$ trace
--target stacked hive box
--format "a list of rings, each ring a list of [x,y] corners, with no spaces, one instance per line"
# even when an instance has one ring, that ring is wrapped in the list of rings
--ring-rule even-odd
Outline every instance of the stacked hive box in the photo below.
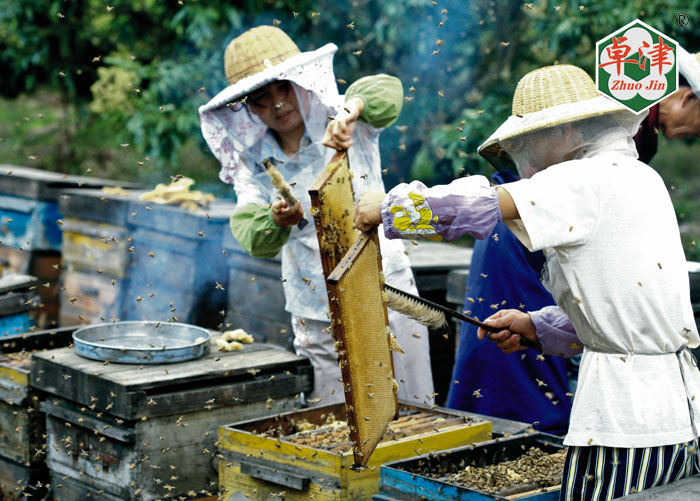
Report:
[[[41,301],[37,287],[37,281],[35,277],[14,273],[5,273],[0,278],[0,338],[25,332],[29,329],[31,324],[29,316],[29,312],[38,307]]]
[[[215,442],[217,426],[233,420],[244,420],[291,410],[299,403],[298,393],[312,389],[312,369],[308,360],[269,345],[254,343],[237,352],[212,352],[201,359],[182,363],[143,366],[123,364],[110,364],[79,358],[70,347],[34,355],[30,383],[44,394],[40,407],[47,415],[47,457],[54,499],[150,500],[171,497],[200,495],[216,492],[218,461]]]
[[[19,273],[27,273],[37,277],[42,286],[40,290],[42,302],[42,307],[36,310],[35,321],[42,327],[57,323],[59,310],[58,292],[56,285],[60,272],[58,268],[60,259],[61,231],[57,221],[62,218],[58,205],[60,190],[67,188],[93,188],[105,186],[126,186],[127,184],[108,180],[68,175],[36,169],[1,164],[0,169],[0,254],[0,262],[5,269]]]
[[[219,470],[220,494],[223,499],[234,501],[249,499],[268,499],[275,496],[290,500],[322,499],[333,500],[369,500],[378,490],[379,466],[384,463],[425,453],[487,440],[491,437],[491,423],[483,419],[447,409],[430,409],[416,405],[400,404],[400,417],[390,425],[384,440],[377,446],[365,468],[353,468],[353,453],[348,431],[329,424],[331,414],[338,419],[345,419],[344,404],[319,407],[262,419],[232,424],[219,429],[219,447],[223,458]]]
[[[29,383],[31,357],[33,352],[65,346],[69,344],[72,328],[47,331],[40,331],[11,336],[0,337],[0,499],[23,499],[26,493],[34,499],[40,498],[43,493],[42,485],[47,483],[49,477],[45,462],[45,415],[39,411],[39,403],[37,395]]]
[[[223,321],[222,311],[226,308],[226,287],[228,283],[228,271],[222,245],[222,238],[235,205],[224,201],[215,201],[208,210],[191,211],[176,207],[143,202],[138,199],[140,192],[120,195],[108,195],[98,190],[71,190],[64,193],[60,206],[66,217],[63,226],[63,255],[64,267],[61,324],[92,323],[113,319],[128,320],[174,320],[214,328]]]
[[[498,439],[384,464],[381,468],[379,494],[374,497],[375,501],[425,500],[442,501],[450,499],[469,500],[506,500],[555,501],[559,499],[560,481],[564,460],[564,448],[559,437],[543,434],[533,433]],[[506,472],[479,472],[502,462],[519,460],[518,466],[511,465]],[[554,457],[533,461],[525,457],[531,448],[536,448],[548,455],[555,453]],[[508,486],[494,486],[497,481]],[[474,488],[465,487],[474,483]],[[536,467],[531,465],[540,462]],[[463,482],[454,479],[460,478]]]

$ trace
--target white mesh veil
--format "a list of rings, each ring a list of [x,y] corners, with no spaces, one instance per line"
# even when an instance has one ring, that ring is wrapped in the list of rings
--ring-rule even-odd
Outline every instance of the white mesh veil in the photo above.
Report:
[[[524,116],[520,124],[527,129],[527,122],[538,123],[549,120],[553,125],[499,140],[498,143],[504,153],[514,165],[522,178],[530,178],[536,173],[552,165],[569,160],[592,157],[600,153],[614,152],[635,157],[637,153],[633,137],[637,133],[640,123],[646,116],[646,112],[636,115],[625,110],[590,116],[575,120],[562,121],[562,117],[571,116],[578,110],[580,115],[584,101],[557,106]]]

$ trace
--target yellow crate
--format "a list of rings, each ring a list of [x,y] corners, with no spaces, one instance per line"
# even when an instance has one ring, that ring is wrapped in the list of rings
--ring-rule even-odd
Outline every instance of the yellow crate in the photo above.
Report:
[[[277,427],[287,430],[292,422],[303,420],[316,424],[323,423],[326,416],[331,412],[340,419],[345,417],[344,404],[309,409],[268,418],[219,427],[219,449],[220,453],[219,476],[220,494],[223,499],[234,501],[249,499],[263,500],[282,495],[284,500],[368,500],[378,492],[379,466],[389,462],[431,452],[441,451],[490,439],[492,427],[490,422],[459,412],[441,408],[436,409],[400,403],[400,415],[414,412],[430,414],[455,423],[445,427],[445,421],[437,425],[429,423],[416,434],[380,442],[364,470],[353,469],[353,451],[336,452],[262,435],[260,434]]]

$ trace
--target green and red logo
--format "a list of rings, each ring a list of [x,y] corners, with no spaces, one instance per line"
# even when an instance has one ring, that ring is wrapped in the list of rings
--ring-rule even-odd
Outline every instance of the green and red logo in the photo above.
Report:
[[[677,42],[640,20],[635,20],[596,43],[596,85],[598,91],[618,102],[637,115],[662,100],[677,90],[678,85]]]

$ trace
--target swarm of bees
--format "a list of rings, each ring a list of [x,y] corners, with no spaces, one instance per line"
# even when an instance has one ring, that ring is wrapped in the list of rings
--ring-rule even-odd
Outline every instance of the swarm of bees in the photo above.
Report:
[[[531,447],[526,453],[516,459],[484,466],[477,466],[475,462],[465,466],[464,462],[459,465],[455,465],[449,473],[444,471],[430,472],[421,471],[421,473],[448,483],[485,493],[494,494],[514,486],[529,486],[533,489],[558,485],[561,481],[561,477],[566,456],[565,449],[555,453],[547,453],[536,447]],[[425,464],[421,464],[419,468],[425,468]]]

